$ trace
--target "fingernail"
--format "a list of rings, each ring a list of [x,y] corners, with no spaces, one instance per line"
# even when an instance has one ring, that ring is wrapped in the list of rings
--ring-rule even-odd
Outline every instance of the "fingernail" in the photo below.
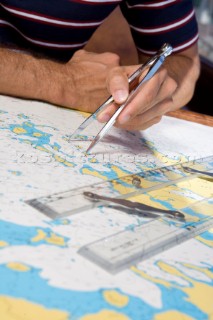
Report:
[[[130,115],[126,115],[122,117],[119,121],[120,124],[123,124],[129,121],[130,117]]]
[[[126,100],[128,96],[128,92],[125,90],[117,90],[116,92],[115,90],[114,97],[115,101],[118,103],[122,103]]]
[[[102,113],[104,114],[100,114],[98,117],[98,121],[102,122],[106,122],[110,119],[110,115],[106,113]]]

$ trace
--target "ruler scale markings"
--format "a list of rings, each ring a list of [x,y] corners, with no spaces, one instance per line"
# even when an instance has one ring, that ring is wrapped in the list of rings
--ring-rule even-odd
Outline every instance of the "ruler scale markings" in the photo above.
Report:
[[[86,245],[79,249],[79,254],[113,274],[115,274],[131,266],[132,265],[145,260],[186,241],[213,227],[213,219],[206,219],[202,224],[193,227],[189,229],[179,228],[171,230],[169,227],[167,228],[159,221],[150,222],[150,231],[158,227],[158,237],[153,237],[152,242],[150,238],[141,240],[140,237],[135,236],[133,232],[132,240],[125,238],[129,235],[126,230],[107,238],[101,239],[93,243]],[[137,231],[141,236],[144,235],[144,229],[146,225],[138,227]],[[122,246],[118,246],[120,242]],[[132,242],[134,238],[135,242]],[[115,248],[114,242],[116,246]]]
[[[132,230],[124,230],[105,238],[99,239],[91,243],[85,245],[77,251],[80,255],[113,274],[151,257],[188,240],[205,231],[213,227],[213,209],[208,209],[213,207],[213,191],[212,196],[196,202],[178,211],[182,213],[187,218],[181,222],[169,219],[166,215],[156,218],[145,218],[142,225],[136,227]],[[155,190],[164,188],[182,181],[189,181],[195,178],[202,178],[212,183],[213,167],[213,156],[205,158],[170,166],[126,176],[117,179],[106,181],[83,187],[35,199],[28,200],[25,202],[53,219],[71,215],[104,204],[104,201],[92,202],[83,195],[84,192],[89,192],[96,193],[97,197],[102,195],[109,198],[125,199]],[[188,210],[192,213],[191,218]]]
[[[170,185],[184,181],[190,180],[203,175],[195,171],[187,172],[186,168],[195,168],[199,165],[204,166],[207,173],[213,171],[213,156],[188,162],[181,164],[173,165],[126,176],[112,180],[106,181],[67,191],[35,199],[30,199],[25,202],[43,213],[53,219],[65,217],[105,204],[103,201],[92,202],[83,196],[84,192],[94,192],[100,195],[107,195],[110,197],[121,199],[125,199],[148,192],[164,188]],[[137,180],[137,184],[133,183]],[[123,190],[119,192],[120,188]]]

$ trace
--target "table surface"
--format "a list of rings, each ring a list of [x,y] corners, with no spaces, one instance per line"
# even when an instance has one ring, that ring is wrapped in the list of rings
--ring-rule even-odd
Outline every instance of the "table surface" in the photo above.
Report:
[[[191,111],[183,109],[179,110],[178,110],[170,112],[166,115],[180,119],[186,120],[202,124],[213,127],[213,117],[208,115],[203,114]]]

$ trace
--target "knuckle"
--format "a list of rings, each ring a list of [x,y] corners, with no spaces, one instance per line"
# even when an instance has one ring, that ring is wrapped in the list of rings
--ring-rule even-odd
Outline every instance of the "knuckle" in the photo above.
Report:
[[[109,70],[109,75],[112,76],[113,76],[119,72],[118,69],[119,71],[119,67],[114,67]]]
[[[73,58],[79,57],[83,55],[83,53],[84,55],[86,51],[83,49],[79,49],[81,50],[77,50],[73,55]]]
[[[124,76],[122,69],[119,67],[116,67],[112,68],[109,72],[110,76],[117,81],[120,81]]]
[[[105,56],[108,61],[108,62],[112,63],[119,64],[120,59],[119,55],[118,55],[114,53],[109,52],[105,52],[103,55]]]

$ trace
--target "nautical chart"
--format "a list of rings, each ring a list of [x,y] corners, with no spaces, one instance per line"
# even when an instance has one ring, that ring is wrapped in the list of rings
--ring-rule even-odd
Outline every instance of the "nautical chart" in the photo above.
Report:
[[[124,230],[132,230],[144,223],[144,217],[129,214],[111,207],[102,206],[59,219],[53,220],[27,204],[27,200],[46,196],[139,172],[185,162],[213,155],[212,128],[164,116],[162,122],[143,132],[130,132],[113,128],[103,141],[97,145],[94,154],[85,156],[84,151],[88,145],[88,141],[69,142],[69,135],[74,131],[87,115],[77,111],[65,109],[42,103],[0,96],[0,286],[0,308],[1,320],[32,319],[53,320],[60,319],[99,320],[184,319],[211,319],[213,315],[213,238],[212,229],[197,237],[142,262],[131,266],[115,275],[109,273],[77,253],[80,248],[99,239]],[[161,209],[176,210],[189,207],[207,197],[212,197],[212,183],[204,178],[193,181],[184,181],[168,186],[162,190],[154,190],[142,195],[144,204]],[[98,132],[98,124],[88,131],[88,139]],[[210,203],[209,214],[213,211]]]

